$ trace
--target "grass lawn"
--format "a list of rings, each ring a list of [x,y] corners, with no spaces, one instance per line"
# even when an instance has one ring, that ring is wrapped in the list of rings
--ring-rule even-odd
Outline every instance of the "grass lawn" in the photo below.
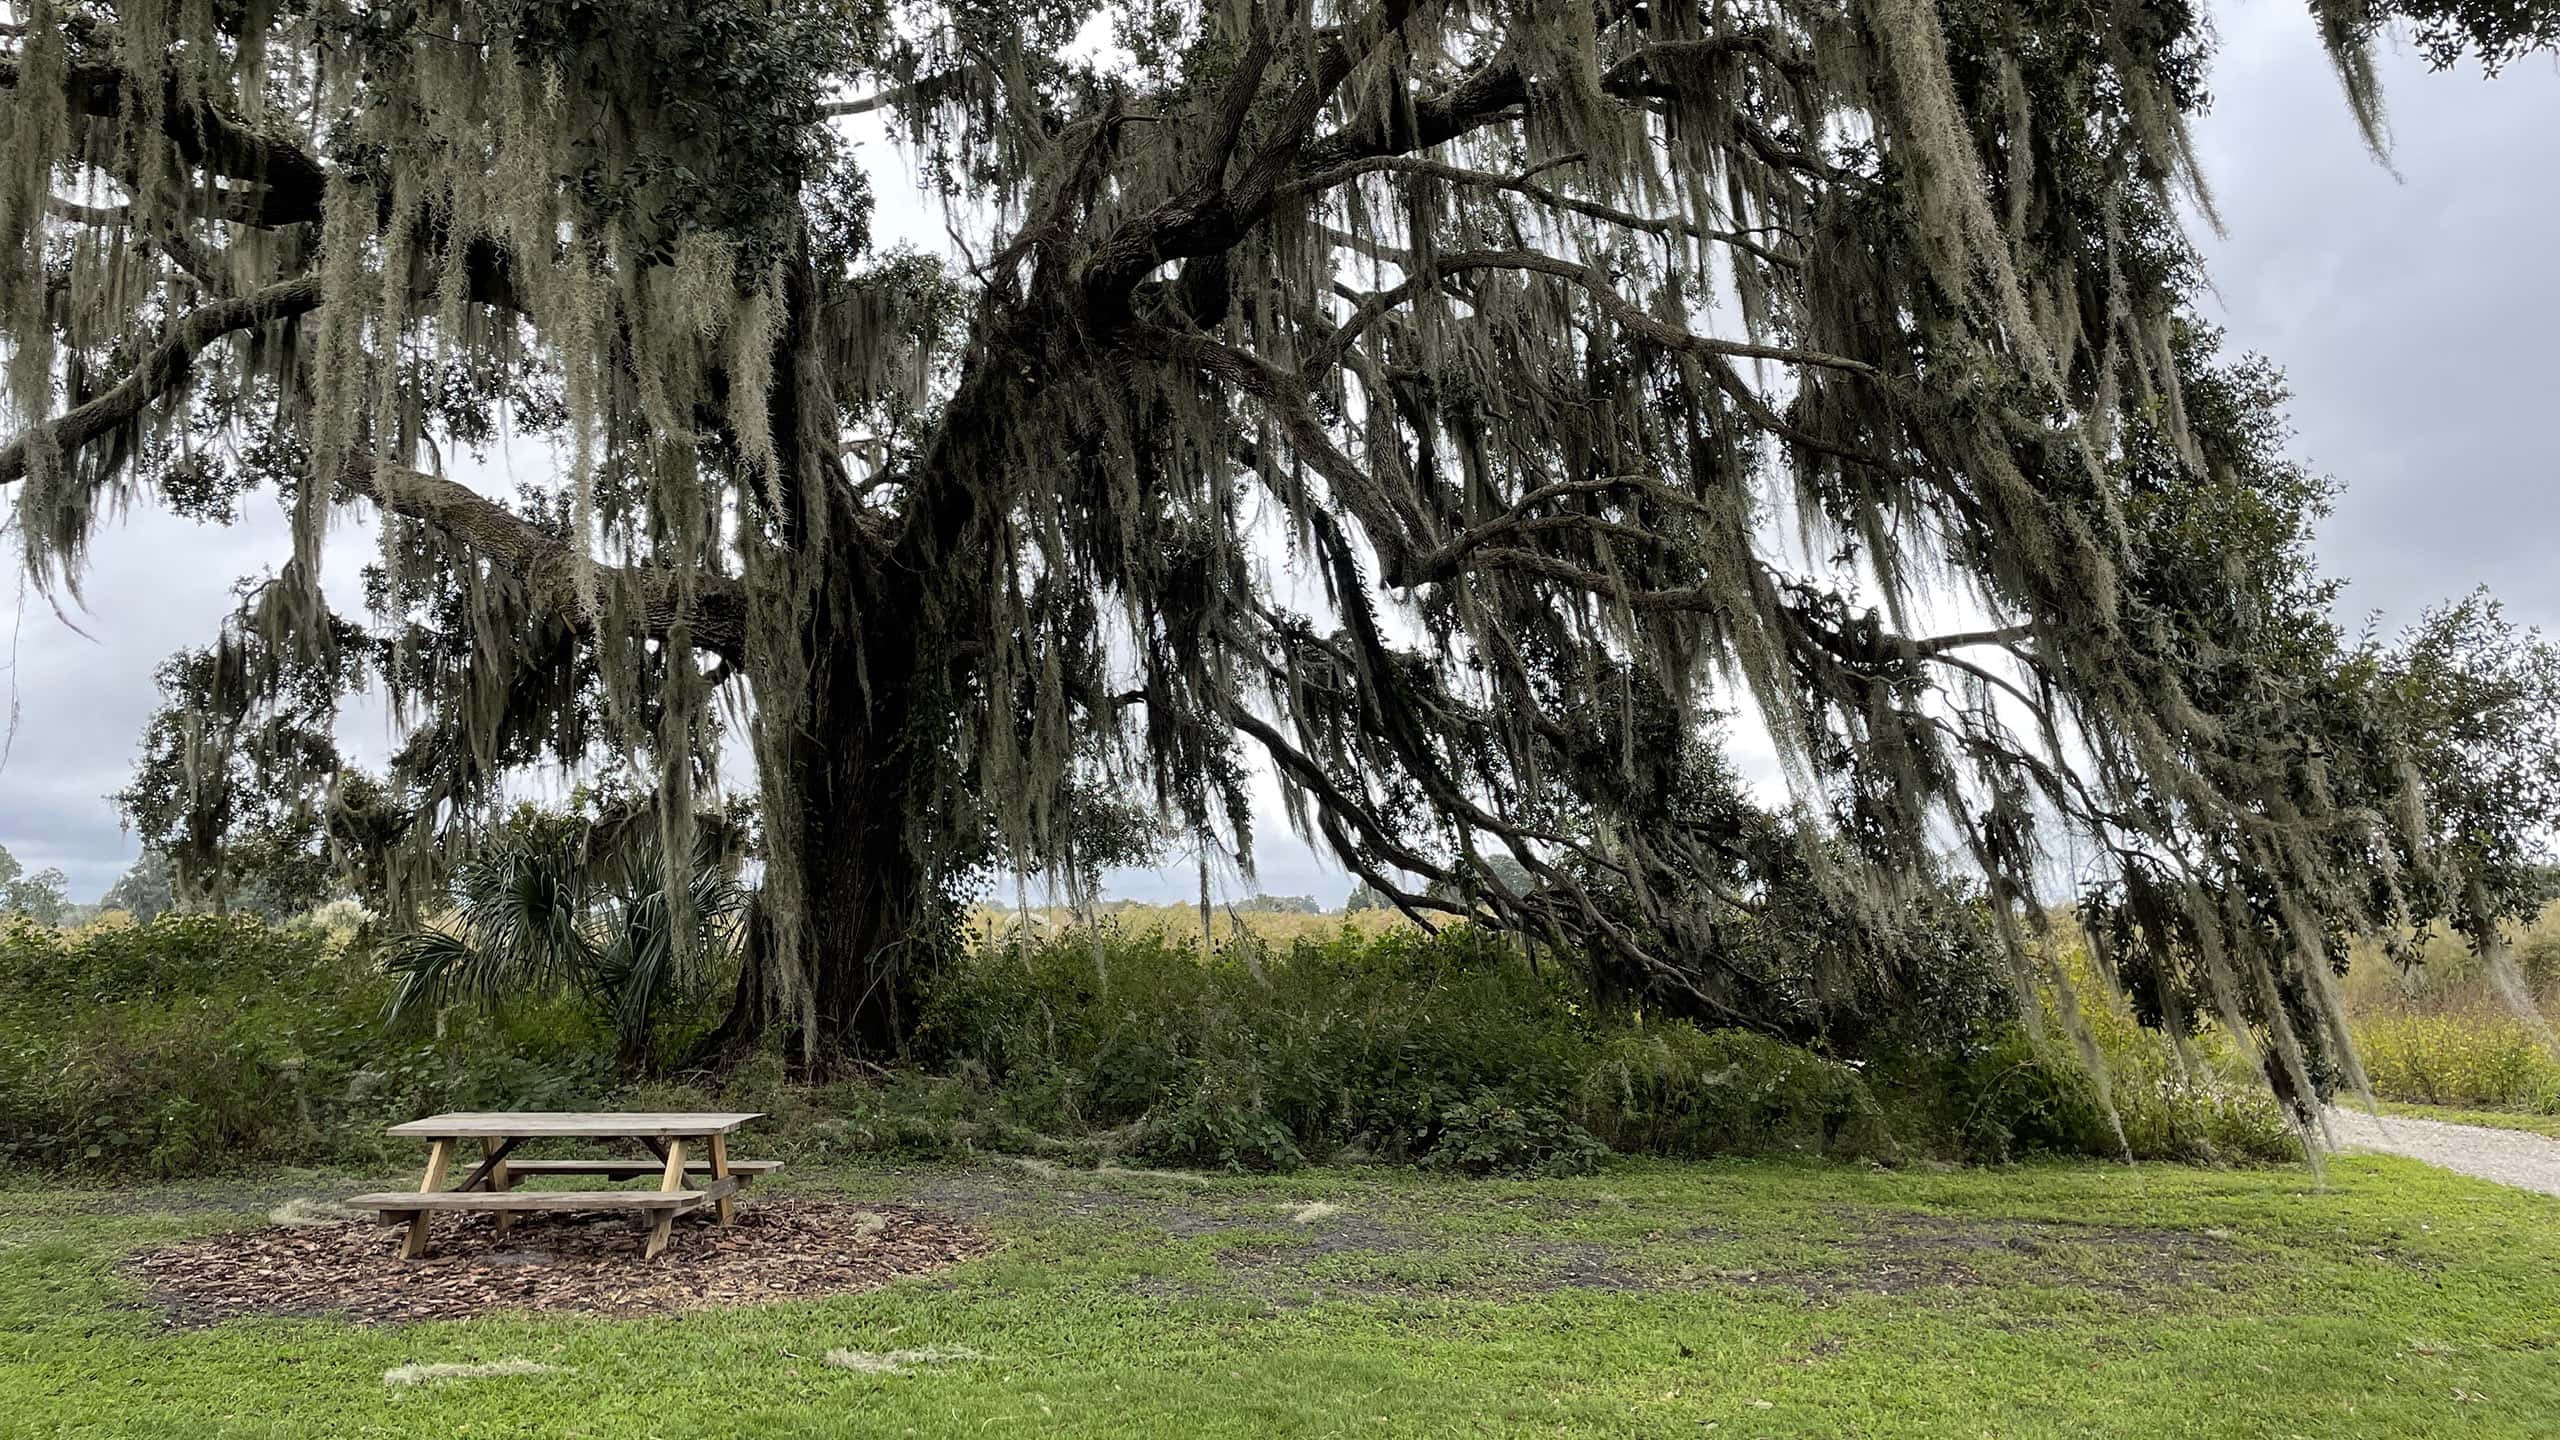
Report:
[[[2384,1116],[2396,1115],[2452,1123],[2467,1124],[2522,1131],[2560,1139],[2560,1115],[2474,1109],[2385,1100],[2377,1102]]]
[[[1940,1173],[1763,1164],[1631,1165],[1581,1180],[1495,1183],[1363,1170],[1253,1179],[988,1169],[847,1171],[797,1177],[800,1185],[964,1215],[1008,1243],[995,1257],[858,1296],[642,1320],[512,1317],[367,1329],[323,1317],[169,1329],[114,1267],[132,1249],[252,1222],[284,1193],[344,1193],[340,1177],[289,1177],[165,1190],[0,1192],[0,1434],[267,1436],[1365,1436],[1510,1434],[1638,1436],[2545,1436],[2560,1426],[2560,1202],[2376,1156],[2334,1161],[2323,1186],[2304,1170],[2216,1171],[2089,1165]],[[411,1364],[529,1362],[550,1370],[394,1386],[385,1373]],[[900,1373],[867,1373],[822,1362],[831,1350],[932,1352]]]

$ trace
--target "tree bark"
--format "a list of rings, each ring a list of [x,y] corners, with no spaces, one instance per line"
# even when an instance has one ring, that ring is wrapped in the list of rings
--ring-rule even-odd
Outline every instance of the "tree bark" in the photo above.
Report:
[[[785,492],[777,522],[788,572],[814,580],[794,607],[789,643],[749,633],[746,670],[762,713],[790,717],[758,746],[769,896],[797,896],[797,935],[786,905],[760,897],[733,1010],[707,1044],[731,1059],[780,1030],[787,1053],[817,1075],[902,1054],[916,1024],[920,985],[955,943],[944,858],[966,846],[953,829],[957,698],[969,688],[975,648],[953,643],[942,627],[950,615],[970,613],[983,568],[947,563],[984,515],[983,469],[940,448],[911,481],[909,503],[891,535],[858,510],[834,460],[838,414],[813,323],[819,286],[804,266],[786,285],[787,319],[774,380],[772,425]],[[962,427],[971,460],[985,435]]]
[[[848,636],[835,641],[812,667],[792,734],[763,763],[762,805],[768,867],[766,893],[798,896],[797,934],[786,932],[795,919],[761,896],[753,913],[732,1011],[705,1044],[708,1061],[733,1062],[767,1039],[779,1039],[791,1063],[819,1079],[854,1062],[891,1060],[903,1051],[916,1021],[919,987],[949,942],[938,923],[944,897],[914,817],[932,814],[934,766],[907,764],[902,753],[913,686],[888,663],[898,649],[857,651]],[[916,619],[899,605],[860,627],[868,636]]]

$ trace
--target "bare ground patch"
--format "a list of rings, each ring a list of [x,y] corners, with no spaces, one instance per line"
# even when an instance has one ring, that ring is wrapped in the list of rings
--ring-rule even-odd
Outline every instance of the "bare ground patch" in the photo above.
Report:
[[[868,1290],[906,1276],[929,1274],[994,1250],[994,1243],[960,1222],[919,1210],[777,1196],[744,1204],[734,1228],[718,1228],[706,1213],[680,1217],[666,1253],[643,1262],[634,1221],[615,1215],[539,1214],[521,1218],[503,1240],[487,1216],[437,1217],[433,1253],[413,1262],[398,1257],[398,1229],[364,1221],[278,1226],[201,1238],[131,1256],[121,1268],[144,1284],[146,1303],[163,1310],[172,1326],[200,1325],[249,1316],[338,1315],[360,1325],[465,1318],[506,1310],[628,1316],[812,1298]]]
[[[1815,1298],[1846,1293],[1895,1295],[1933,1287],[1967,1287],[1989,1283],[1984,1271],[1998,1271],[1999,1279],[2131,1295],[2167,1292],[2195,1285],[2218,1285],[2241,1257],[2228,1241],[2197,1231],[2111,1225],[2017,1220],[1957,1219],[1914,1211],[1861,1214],[1831,1263],[1814,1269],[1716,1274],[1727,1282],[1788,1286]]]
[[[1852,1217],[1844,1235],[1806,1259],[1795,1257],[1758,1269],[1713,1263],[1713,1250],[1745,1239],[1722,1227],[1709,1227],[1659,1243],[1502,1236],[1456,1244],[1418,1229],[1347,1216],[1288,1243],[1259,1238],[1216,1250],[1217,1286],[1155,1276],[1132,1282],[1131,1291],[1171,1299],[1226,1292],[1281,1306],[1329,1298],[1499,1298],[1573,1291],[1635,1293],[1695,1290],[1723,1285],[1789,1290],[1815,1303],[1857,1294],[1897,1295],[1934,1288],[2026,1283],[2128,1296],[2164,1296],[2192,1286],[2223,1286],[2242,1258],[2226,1240],[2194,1231],[2030,1221],[1958,1220],[1918,1213],[1863,1212]]]
[[[1013,1170],[985,1169],[937,1177],[912,1192],[909,1199],[935,1210],[961,1215],[1030,1220],[1045,1218],[1099,1219],[1129,1226],[1153,1228],[1172,1238],[1189,1239],[1249,1228],[1268,1228],[1284,1217],[1271,1203],[1228,1201],[1189,1191],[1186,1182],[1195,1179],[1181,1172],[1097,1171],[1028,1162]]]
[[[1227,1297],[1282,1307],[1323,1299],[1499,1298],[1562,1292],[1672,1292],[1727,1286],[1789,1290],[1810,1301],[2000,1284],[2039,1285],[2129,1297],[2168,1297],[2188,1288],[2226,1286],[2244,1258],[2221,1232],[2019,1219],[1969,1218],[1859,1207],[1831,1213],[1836,1237],[1810,1247],[1791,1235],[1764,1264],[1736,1266],[1729,1257],[1782,1237],[1711,1209],[1634,1213],[1615,1195],[1568,1201],[1542,1196],[1494,1195],[1457,1202],[1503,1218],[1502,1233],[1456,1236],[1403,1212],[1399,1199],[1302,1204],[1228,1196],[1185,1184],[1181,1176],[1035,1166],[937,1177],[910,1198],[961,1215],[1085,1219],[1213,1245],[1214,1278],[1161,1274],[1130,1279],[1129,1292],[1164,1299]],[[1594,1218],[1611,1215],[1650,1225],[1643,1235],[1603,1238],[1572,1232]],[[1549,1216],[1557,1233],[1537,1234]]]

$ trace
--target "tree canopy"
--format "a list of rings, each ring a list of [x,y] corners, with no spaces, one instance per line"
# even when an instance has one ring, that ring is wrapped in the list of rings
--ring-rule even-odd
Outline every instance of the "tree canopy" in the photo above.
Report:
[[[72,907],[66,893],[66,876],[58,867],[51,867],[32,873],[26,872],[23,863],[0,846],[0,916],[23,916],[39,924],[59,924],[69,915]]]
[[[2208,100],[2207,16],[2183,2],[2061,11],[2003,0],[1679,0],[817,3],[813,0],[12,1],[0,44],[0,302],[15,430],[0,458],[29,572],[70,592],[97,521],[142,498],[215,517],[263,491],[291,514],[294,542],[235,626],[253,690],[285,695],[295,673],[379,679],[413,724],[393,779],[417,855],[487,816],[512,768],[611,764],[648,777],[675,894],[695,797],[717,792],[725,734],[751,753],[766,861],[736,1030],[779,1021],[812,1057],[895,1044],[970,873],[1071,864],[1080,797],[1137,798],[1248,862],[1253,765],[1277,771],[1292,821],[1402,908],[1487,916],[1716,1020],[1780,1029],[1785,1006],[1726,940],[1799,883],[1867,936],[1924,928],[1948,859],[1975,876],[2023,987],[2055,871],[2089,891],[2129,948],[2301,1073],[2337,936],[2449,915],[2493,945],[2516,857],[2468,838],[2481,761],[2338,635],[2300,568],[2317,485],[2284,465],[2271,376],[2219,360],[2181,308],[2200,277],[2178,215],[2211,207],[2186,131]],[[2552,6],[2317,0],[2313,16],[2369,139],[2386,138],[2369,49],[2404,23],[2434,62],[2497,65],[2560,40]],[[955,261],[874,251],[867,232],[878,157],[843,126],[879,114],[953,217]],[[1784,815],[1737,804],[1707,737],[1718,709],[1766,726],[1793,787]],[[322,541],[347,509],[381,518],[364,618],[329,613]],[[557,460],[557,476],[499,495],[466,460],[509,437]]]

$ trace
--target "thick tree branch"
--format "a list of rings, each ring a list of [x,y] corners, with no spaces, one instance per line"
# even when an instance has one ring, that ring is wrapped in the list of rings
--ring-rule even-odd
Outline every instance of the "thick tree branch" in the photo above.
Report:
[[[202,96],[182,88],[173,69],[156,107],[162,129],[184,160],[228,181],[222,218],[244,224],[269,227],[319,222],[329,175],[316,157],[288,139],[251,128]],[[66,97],[73,114],[100,119],[120,118],[129,102],[130,77],[118,66],[76,65],[66,78]],[[17,77],[14,63],[0,60],[0,86],[14,86]]]
[[[1777,253],[1741,233],[1700,226],[1678,216],[1647,216],[1567,194],[1530,181],[1526,176],[1506,176],[1419,156],[1383,155],[1353,160],[1292,182],[1281,191],[1283,200],[1318,193],[1364,175],[1383,172],[1419,175],[1461,185],[1518,193],[1546,207],[1567,211],[1626,229],[1660,235],[1678,235],[1725,244],[1771,264],[1791,269],[1800,268],[1801,261]]]
[[[67,454],[112,431],[185,384],[200,353],[223,337],[308,313],[319,306],[322,288],[317,277],[306,277],[265,288],[246,297],[213,301],[189,311],[123,381],[59,418],[32,428],[0,449],[0,485],[18,481],[26,475],[34,446],[52,446]]]
[[[1509,116],[1529,100],[1528,77],[1515,56],[1503,50],[1443,92],[1413,98],[1408,116],[1393,106],[1308,143],[1298,156],[1300,171],[1316,175],[1361,158],[1428,150]]]
[[[417,471],[385,468],[370,475],[351,475],[343,483],[391,513],[426,524],[488,561],[510,577],[537,604],[557,612],[583,635],[595,622],[579,599],[579,557],[565,541],[457,481]],[[726,576],[688,575],[653,566],[597,566],[590,577],[597,594],[635,605],[641,633],[665,640],[681,630],[693,646],[736,666],[745,663],[747,618],[744,588]]]
[[[1119,227],[1097,245],[1082,267],[1081,286],[1087,313],[1108,321],[1122,316],[1129,294],[1148,273],[1168,260],[1191,258],[1231,248],[1268,214],[1277,199],[1280,182],[1297,164],[1318,115],[1351,73],[1406,23],[1413,0],[1386,0],[1320,46],[1309,72],[1265,128],[1274,138],[1253,157],[1231,185],[1223,181],[1269,54],[1249,55],[1237,82],[1223,97],[1214,133],[1224,148],[1210,158],[1210,171],[1220,183],[1191,185]]]

